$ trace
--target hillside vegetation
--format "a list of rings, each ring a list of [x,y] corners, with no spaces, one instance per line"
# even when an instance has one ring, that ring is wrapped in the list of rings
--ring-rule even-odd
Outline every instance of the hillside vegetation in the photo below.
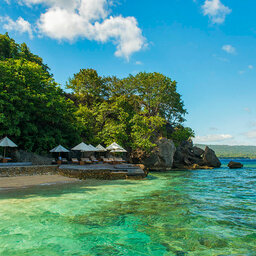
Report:
[[[256,158],[256,146],[238,146],[220,145],[207,145],[212,149],[213,149],[218,157],[227,158]],[[204,149],[206,145],[200,144],[195,145],[199,147],[203,149]]]

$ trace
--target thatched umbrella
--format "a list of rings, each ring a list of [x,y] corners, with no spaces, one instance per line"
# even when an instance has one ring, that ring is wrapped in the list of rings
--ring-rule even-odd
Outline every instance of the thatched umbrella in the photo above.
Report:
[[[88,145],[83,142],[79,144],[73,148],[72,149],[72,150],[76,150],[82,152],[80,153],[85,152],[93,152],[97,150],[94,150],[93,146]]]
[[[93,146],[94,145],[89,144],[89,146],[91,150],[91,152],[99,152],[98,148]]]
[[[51,150],[49,151],[52,153],[59,153],[59,157],[61,153],[66,153],[71,152],[69,150],[65,148],[61,145],[58,145],[58,146],[54,148]]]
[[[6,137],[1,140],[0,141],[0,146],[3,147],[4,147],[4,157],[5,159],[6,152],[6,148],[9,147],[18,147],[17,145],[6,136]]]
[[[106,150],[100,143],[98,146],[95,147],[98,149],[98,152],[107,152],[107,148]]]
[[[117,152],[127,152],[125,149],[116,143],[115,142],[113,143],[105,149],[109,150],[109,151],[114,153]]]
[[[84,151],[85,152],[89,150],[90,148],[88,145],[83,142],[79,144],[73,148],[71,149],[73,150],[80,151]]]

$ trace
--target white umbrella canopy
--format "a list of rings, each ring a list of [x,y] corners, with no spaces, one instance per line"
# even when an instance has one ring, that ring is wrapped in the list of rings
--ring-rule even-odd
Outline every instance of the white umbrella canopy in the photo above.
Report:
[[[83,151],[88,151],[89,147],[88,145],[83,142],[79,144],[73,148],[72,149],[72,150]]]
[[[89,144],[89,146],[91,150],[91,152],[98,152],[99,150],[95,147],[93,145]]]
[[[49,151],[52,153],[63,153],[61,152],[65,153],[70,152],[69,150],[65,148],[61,145],[58,145],[58,146],[54,148],[51,150]]]
[[[13,142],[6,136],[6,137],[0,140],[0,146],[3,147],[19,147]]]
[[[112,153],[124,153],[128,152],[124,149],[115,149],[110,151]]]
[[[5,159],[6,152],[6,148],[9,147],[18,147],[17,145],[6,136],[6,137],[0,140],[0,146],[3,147],[4,147],[4,157]]]
[[[116,143],[115,142],[113,143],[109,146],[106,148],[108,150],[112,152],[127,152],[125,149]]]
[[[107,150],[100,144],[97,146],[96,147],[98,150],[98,152],[106,152]]]

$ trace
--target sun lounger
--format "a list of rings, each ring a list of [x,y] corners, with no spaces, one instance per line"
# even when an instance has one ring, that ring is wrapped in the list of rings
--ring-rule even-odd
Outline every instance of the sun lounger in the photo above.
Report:
[[[116,157],[115,160],[116,161],[122,163],[124,163],[127,162],[120,157]]]
[[[109,158],[106,158],[104,157],[102,158],[104,163],[113,163],[113,159]]]
[[[66,158],[62,158],[62,160],[61,160],[63,164],[68,164],[68,160]]]
[[[82,161],[86,163],[89,164],[94,163],[88,158],[81,158],[81,162]]]
[[[90,157],[90,158],[92,162],[97,163],[100,161],[98,160],[93,156]]]
[[[13,160],[9,157],[4,157],[6,158],[2,158],[0,162],[4,163],[8,163],[8,161],[12,161]]]
[[[73,158],[71,159],[73,164],[79,164],[79,162],[77,158]]]
[[[52,160],[52,164],[57,164],[56,159],[53,158]]]

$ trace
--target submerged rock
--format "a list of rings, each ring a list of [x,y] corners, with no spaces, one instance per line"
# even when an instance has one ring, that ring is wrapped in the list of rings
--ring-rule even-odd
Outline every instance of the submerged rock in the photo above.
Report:
[[[238,169],[243,168],[243,164],[242,164],[239,162],[230,161],[228,165],[229,168],[232,169]]]
[[[221,166],[221,162],[220,161],[217,157],[214,151],[207,146],[206,145],[205,151],[203,155],[203,159],[204,163],[206,166],[219,168]]]

